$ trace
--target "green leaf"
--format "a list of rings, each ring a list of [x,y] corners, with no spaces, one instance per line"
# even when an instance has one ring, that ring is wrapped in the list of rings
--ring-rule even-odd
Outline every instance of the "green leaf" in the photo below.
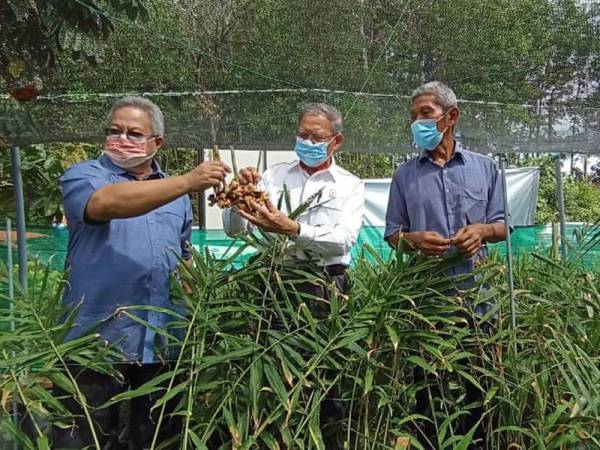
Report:
[[[371,367],[368,367],[365,374],[364,383],[363,395],[365,396],[369,394],[371,391],[373,387],[373,381],[374,373]]]
[[[280,448],[279,444],[272,434],[267,431],[263,431],[260,435],[260,439],[262,440],[268,450],[280,450]]]
[[[281,404],[286,411],[289,406],[288,395],[284,385],[277,371],[273,365],[269,361],[265,361],[263,367],[264,373],[269,383],[269,386],[277,396]]]
[[[432,366],[426,361],[422,358],[416,355],[411,355],[406,359],[407,361],[420,367],[426,371],[428,373],[432,373],[436,375],[437,375],[437,373],[433,366]]]
[[[498,391],[498,388],[496,387],[492,387],[486,394],[484,402],[484,405],[488,405],[493,399],[496,395]]]
[[[179,384],[174,386],[169,390],[160,398],[155,402],[151,409],[152,410],[161,407],[161,406],[182,393],[188,388],[189,382],[188,380],[184,381]],[[154,389],[153,387],[149,389]]]
[[[320,403],[318,400],[319,398],[316,394],[313,399],[309,422],[309,427],[310,437],[317,450],[325,450],[325,446],[321,432],[320,425]]]
[[[398,336],[395,330],[390,326],[386,324],[385,327],[387,331],[390,338],[390,340],[394,349],[394,351],[398,351],[398,342],[399,344]]]
[[[480,424],[484,417],[481,417],[477,422],[458,443],[458,445],[454,447],[457,450],[467,450],[472,447],[473,442],[473,438],[475,431],[479,428]]]
[[[47,437],[45,436],[39,436],[36,440],[36,445],[38,450],[50,450],[50,443]]]
[[[252,412],[252,418],[255,424],[259,423],[261,411],[259,400],[260,392],[262,385],[262,378],[263,374],[262,363],[260,359],[255,359],[252,364],[250,368],[250,378],[249,382],[251,410]]]
[[[188,430],[188,435],[191,440],[193,445],[194,445],[194,449],[199,450],[208,450],[208,448],[205,443],[203,443],[199,436],[198,437],[197,433],[192,430]]]
[[[469,373],[462,369],[457,368],[456,371],[459,374],[463,377],[468,380],[468,382],[474,386],[479,390],[484,393],[486,392],[482,387],[478,381]]]

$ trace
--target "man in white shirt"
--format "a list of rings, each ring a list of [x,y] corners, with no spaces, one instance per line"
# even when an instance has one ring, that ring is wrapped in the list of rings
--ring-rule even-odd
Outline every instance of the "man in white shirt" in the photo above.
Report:
[[[295,147],[298,160],[272,166],[261,177],[255,168],[250,167],[240,170],[239,179],[242,184],[253,183],[270,195],[266,206],[253,204],[255,211],[251,213],[226,209],[223,215],[225,232],[229,235],[248,233],[253,227],[258,227],[264,231],[290,236],[294,244],[288,249],[288,256],[295,260],[313,261],[324,273],[324,278],[328,277],[335,282],[338,292],[346,295],[351,287],[347,271],[351,258],[350,252],[357,239],[362,223],[364,208],[364,185],[360,179],[337,165],[334,156],[343,144],[342,116],[336,108],[323,103],[313,103],[305,106],[300,114]],[[332,450],[344,448],[337,440],[340,434],[338,428],[345,416],[343,404],[336,400],[337,386],[322,402],[320,418],[326,448]],[[315,298],[327,299],[327,293],[321,284],[303,283],[298,290]],[[319,302],[312,302],[311,309],[314,316],[325,319],[330,311]],[[312,197],[316,196],[310,207],[294,220],[287,215]],[[289,194],[289,211],[284,196],[285,189]]]
[[[364,207],[364,185],[360,179],[335,163],[334,155],[341,148],[343,141],[341,114],[335,107],[322,103],[312,103],[305,106],[300,114],[295,147],[298,160],[272,166],[261,177],[255,168],[249,167],[239,171],[240,184],[255,183],[259,189],[268,192],[270,199],[266,206],[257,205],[253,214],[242,211],[225,210],[223,215],[225,232],[229,235],[248,233],[254,225],[265,231],[290,236],[294,242],[288,253],[290,257],[301,260],[313,260],[328,273],[335,282],[340,292],[347,293],[349,286],[346,270],[351,260],[350,252],[357,239],[362,222]],[[311,206],[295,220],[289,219],[288,214],[320,190]],[[284,194],[285,188],[289,193],[291,211],[287,210]]]

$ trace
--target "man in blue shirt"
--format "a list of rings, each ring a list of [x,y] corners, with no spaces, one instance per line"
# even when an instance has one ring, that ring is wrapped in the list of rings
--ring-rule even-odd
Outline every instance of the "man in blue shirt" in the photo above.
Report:
[[[103,155],[98,160],[86,161],[70,167],[60,179],[63,195],[63,202],[70,233],[67,260],[68,281],[63,301],[68,310],[77,308],[75,324],[66,339],[74,339],[93,328],[102,339],[118,347],[130,363],[118,367],[125,381],[121,383],[106,375],[80,368],[74,373],[91,409],[102,448],[118,448],[119,412],[117,407],[95,409],[120,392],[141,386],[164,369],[156,350],[164,343],[153,330],[118,312],[120,308],[131,306],[154,306],[173,309],[169,296],[169,278],[177,269],[178,257],[190,260],[189,244],[192,224],[192,209],[188,194],[204,190],[222,183],[229,168],[220,162],[205,162],[184,175],[169,177],[161,170],[154,158],[163,142],[164,125],[162,112],[153,102],[139,97],[125,97],[114,104],[109,116]],[[133,448],[149,447],[155,428],[150,412],[151,397],[142,397],[134,400],[131,407],[130,436]],[[86,420],[77,420],[73,430],[54,430],[54,448],[83,448],[94,443]],[[170,315],[136,309],[129,311],[158,329],[165,329],[170,319]],[[74,413],[81,412],[77,402],[68,399],[67,406]],[[165,436],[178,432],[165,428]]]
[[[424,84],[412,93],[411,120],[411,129],[414,142],[422,152],[419,156],[401,165],[395,173],[391,184],[384,237],[392,247],[396,247],[400,240],[425,255],[435,257],[459,251],[465,258],[463,262],[449,270],[453,274],[458,275],[472,272],[477,262],[487,255],[485,243],[506,240],[506,234],[501,182],[495,161],[487,156],[466,150],[454,138],[454,132],[460,115],[455,94],[449,87],[435,81]],[[429,402],[424,389],[417,397],[417,408],[422,414]],[[474,409],[466,425],[467,430],[480,419],[481,410]],[[479,391],[474,387],[467,392],[468,400],[481,400]],[[482,315],[489,308],[484,305],[475,310]],[[482,426],[474,437],[483,440]],[[435,436],[435,430],[426,430],[424,435]]]
[[[400,238],[427,256],[440,256],[450,251],[459,251],[467,258],[463,264],[454,268],[453,273],[458,274],[472,272],[475,262],[485,251],[485,242],[496,242],[506,239],[502,193],[502,188],[496,163],[489,157],[466,150],[454,138],[454,130],[459,118],[456,96],[448,87],[438,82],[430,82],[417,89],[413,94],[411,113],[411,128],[414,141],[422,152],[419,156],[400,166],[394,175],[391,187],[386,216],[386,227],[384,237],[395,248]]]

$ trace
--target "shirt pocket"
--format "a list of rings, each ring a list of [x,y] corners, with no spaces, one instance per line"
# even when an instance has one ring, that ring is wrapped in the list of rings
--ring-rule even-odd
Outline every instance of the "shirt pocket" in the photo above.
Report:
[[[156,211],[156,220],[159,228],[156,232],[166,247],[165,250],[169,252],[175,250],[177,254],[181,254],[181,247],[182,231],[185,221],[185,215],[183,211],[171,205],[166,205]]]
[[[463,193],[462,197],[463,211],[467,225],[478,223],[486,223],[487,196],[485,190],[479,187],[467,187]]]
[[[344,204],[347,199],[338,197],[333,197],[326,199],[322,200],[318,203],[319,207],[325,208],[334,211],[342,211],[343,207]]]
[[[344,204],[346,199],[336,197],[320,201],[314,208],[311,215],[311,224],[316,225],[334,225],[339,222],[339,220],[343,211]]]

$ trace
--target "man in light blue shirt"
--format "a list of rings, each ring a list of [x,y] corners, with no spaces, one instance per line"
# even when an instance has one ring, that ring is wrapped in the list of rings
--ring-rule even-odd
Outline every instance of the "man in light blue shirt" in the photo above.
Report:
[[[126,97],[116,102],[109,114],[103,155],[97,160],[83,162],[70,167],[60,179],[70,235],[66,265],[68,281],[62,302],[70,310],[77,308],[75,324],[67,336],[68,340],[76,338],[92,328],[104,340],[118,347],[130,363],[119,366],[124,383],[90,370],[77,370],[77,380],[92,409],[97,434],[103,448],[116,448],[119,426],[119,407],[97,408],[119,392],[142,385],[164,369],[157,351],[163,343],[153,330],[118,312],[120,308],[130,306],[154,306],[173,309],[169,294],[169,278],[177,269],[179,258],[190,260],[189,245],[192,222],[192,210],[188,193],[203,191],[222,182],[229,168],[220,162],[203,163],[184,175],[169,177],[161,170],[154,158],[163,142],[164,126],[162,113],[155,104],[144,98]],[[133,448],[146,448],[153,436],[155,427],[150,413],[151,397],[142,397],[134,400],[131,409],[130,434]],[[54,430],[54,448],[83,448],[94,443],[86,421],[77,419],[73,430]],[[165,329],[170,319],[170,315],[134,309],[130,312],[155,327]],[[73,400],[67,400],[66,406],[75,413],[80,413],[80,406]],[[165,428],[165,437],[178,431]]]
[[[440,256],[450,251],[458,251],[466,257],[465,262],[453,269],[453,273],[460,274],[473,271],[473,262],[485,253],[485,242],[496,242],[506,239],[501,182],[496,164],[490,157],[466,150],[454,138],[454,130],[459,118],[456,96],[448,87],[438,82],[430,82],[415,91],[411,111],[411,128],[415,142],[422,152],[419,156],[401,165],[394,175],[391,185],[386,217],[385,239],[394,247],[401,238],[411,246],[429,256]]]
[[[487,255],[485,243],[506,240],[505,219],[501,183],[497,166],[493,160],[487,156],[466,150],[454,138],[454,132],[460,115],[455,94],[449,87],[439,82],[434,81],[424,84],[412,93],[411,118],[411,129],[414,141],[422,152],[419,156],[401,165],[396,172],[391,183],[384,237],[394,248],[402,240],[409,246],[428,256],[439,256],[459,251],[464,257],[463,262],[450,269],[450,273],[456,275],[472,273],[476,263]],[[478,423],[483,413],[481,392],[475,386],[467,385],[466,404],[480,404],[471,410],[457,431],[463,435]],[[437,448],[434,437],[437,433],[430,423],[425,423],[422,432],[422,444]],[[425,388],[417,393],[417,413],[426,414],[430,399]],[[483,421],[474,433],[475,446],[468,448],[485,448],[485,432]],[[476,313],[483,314],[489,309],[489,305],[479,305]],[[417,380],[427,378],[423,373],[416,373]]]
[[[456,275],[473,272],[475,262],[487,255],[486,242],[495,242],[505,239],[502,187],[496,163],[489,157],[468,151],[456,142],[450,159],[442,166],[429,151],[424,151],[417,157],[400,166],[394,176],[391,184],[386,219],[385,239],[395,246],[400,236],[410,245],[429,256],[441,256],[447,252],[460,251],[465,257],[465,261],[449,270]]]

